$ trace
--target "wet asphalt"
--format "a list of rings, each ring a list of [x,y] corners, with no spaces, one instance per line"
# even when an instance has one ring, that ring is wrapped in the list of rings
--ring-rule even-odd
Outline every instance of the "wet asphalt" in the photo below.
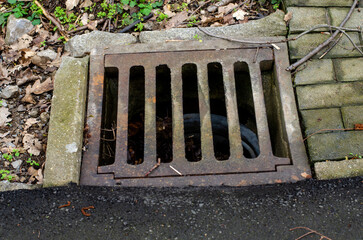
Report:
[[[295,239],[310,231],[302,229],[289,230],[296,227],[308,227],[332,239],[359,240],[363,239],[363,177],[349,179],[322,181],[310,180],[297,183],[233,188],[229,187],[207,188],[120,188],[75,186],[30,190],[22,190],[0,193],[0,239],[192,239]],[[94,209],[87,210],[90,216],[83,216],[81,208],[94,205]],[[310,234],[302,239],[321,239],[317,234]],[[58,207],[70,201],[70,206],[59,208]]]

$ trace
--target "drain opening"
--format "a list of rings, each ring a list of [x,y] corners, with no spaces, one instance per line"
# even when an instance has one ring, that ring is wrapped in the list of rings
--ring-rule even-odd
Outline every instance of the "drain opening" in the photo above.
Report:
[[[258,157],[260,152],[257,134],[257,129],[255,115],[255,108],[253,98],[252,90],[251,79],[249,71],[248,64],[244,62],[235,62],[233,68],[234,66],[234,72],[236,91],[238,109],[238,113],[240,124],[241,137],[243,142],[244,152],[244,156],[247,158],[253,158]]]
[[[113,164],[115,160],[116,136],[116,132],[118,96],[118,68],[113,67],[105,68],[104,80],[103,99],[102,113],[101,130],[100,152],[99,157],[99,166],[108,165]]]
[[[273,155],[278,157],[289,158],[289,151],[287,138],[286,134],[286,130],[284,126],[283,119],[283,115],[282,108],[280,100],[280,92],[278,86],[276,74],[275,69],[274,61],[262,61],[260,64],[263,86],[267,117],[269,131]]]
[[[200,125],[199,108],[198,91],[198,87],[197,66],[194,64],[184,64],[182,67],[183,98],[184,131],[185,151],[185,157],[188,161],[192,162],[196,162],[201,160],[202,155],[201,148],[201,134]]]
[[[208,74],[208,80],[210,100],[210,111],[212,115],[211,119],[212,123],[213,142],[214,148],[214,154],[217,160],[227,160],[230,155],[230,148],[228,134],[228,126],[226,109],[225,96],[224,86],[223,81],[223,73],[222,64],[215,62],[207,64]]]
[[[128,142],[127,140],[128,148],[128,152],[127,163],[133,165],[142,164],[144,157],[144,121],[145,99],[145,71],[143,66],[134,66],[130,68],[129,83],[129,92],[128,115]]]
[[[173,142],[172,140],[173,136],[172,131],[172,112],[171,89],[171,76],[169,67],[166,65],[160,65],[156,67],[156,130],[157,158],[161,160],[164,163],[168,163],[172,161],[173,155],[172,146]]]

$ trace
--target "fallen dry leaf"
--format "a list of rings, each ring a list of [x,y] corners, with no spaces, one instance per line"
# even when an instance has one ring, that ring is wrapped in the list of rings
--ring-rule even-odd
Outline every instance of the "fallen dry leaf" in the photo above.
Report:
[[[10,135],[10,131],[6,132],[2,134],[0,134],[0,138],[2,138],[6,137],[9,133]]]
[[[80,20],[83,25],[87,25],[88,23],[88,13],[84,13],[81,18]]]
[[[3,50],[5,45],[5,42],[4,37],[3,39],[0,35],[0,50]]]
[[[41,84],[40,80],[37,80],[32,87],[32,93],[36,94],[37,95],[53,90],[53,82],[51,78],[49,77],[42,83]]]
[[[292,12],[288,12],[284,17],[284,20],[287,24],[292,18],[292,14],[293,16]]]
[[[222,14],[220,13],[226,14],[239,5],[231,3],[225,6],[219,7],[218,8],[218,14]]]
[[[188,19],[188,13],[185,11],[181,11],[183,12],[179,12],[173,17],[169,20],[167,22],[165,26],[166,29],[169,29],[175,27],[184,21]]]
[[[363,130],[363,124],[355,124],[355,130]]]
[[[33,125],[39,122],[36,118],[29,118],[25,123],[24,131],[26,131]]]
[[[168,15],[169,18],[174,17],[176,15],[174,11],[173,13],[171,10],[171,5],[169,4],[165,4],[163,8],[164,14]]]
[[[67,11],[69,11],[73,9],[74,7],[78,5],[80,0],[67,0],[66,3],[66,7]]]
[[[0,62],[0,81],[5,80],[10,80],[9,73],[8,69],[2,64]]]
[[[35,55],[35,56],[32,57],[31,62],[35,65],[41,67],[43,69],[47,68],[48,64],[48,63],[50,60],[48,57]]]
[[[20,100],[23,102],[35,104],[36,102],[32,96],[31,93],[33,92],[31,91],[32,89],[31,85],[28,85],[25,91],[26,91],[25,94],[25,96]]]
[[[237,19],[238,20],[243,20],[246,14],[247,15],[248,13],[240,9],[239,10],[234,13],[233,12],[233,17]]]
[[[5,124],[11,121],[12,119],[7,117],[11,114],[8,109],[9,108],[4,107],[0,107],[0,127],[7,125]]]
[[[38,156],[39,155],[42,148],[42,146],[41,142],[37,139],[36,139],[34,135],[29,134],[25,134],[23,138],[23,146],[25,150],[27,150],[28,153],[34,155],[34,156]]]
[[[19,50],[29,48],[31,41],[32,43],[33,37],[29,36],[28,34],[24,34],[23,36],[19,38],[17,42],[11,45],[11,48],[14,50]]]
[[[41,77],[33,74],[33,73],[31,69],[32,68],[28,68],[24,71],[20,72],[19,76],[16,78],[16,82],[18,86],[22,85],[28,82],[36,80],[41,79]]]
[[[90,7],[93,3],[91,0],[85,0],[80,6],[80,8]]]

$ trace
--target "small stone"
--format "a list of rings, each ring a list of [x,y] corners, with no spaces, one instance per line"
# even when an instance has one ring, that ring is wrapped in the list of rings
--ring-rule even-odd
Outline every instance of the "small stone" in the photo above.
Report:
[[[201,15],[205,15],[206,11],[204,10],[202,10],[200,11]]]
[[[88,16],[89,20],[94,20],[95,19],[95,15],[93,14],[89,14],[89,18]]]
[[[10,164],[12,165],[14,169],[16,169],[20,168],[21,165],[23,161],[21,160],[18,160],[14,161]]]
[[[37,117],[39,113],[39,110],[36,108],[35,108],[33,109],[29,112],[29,115],[32,117]]]
[[[22,36],[32,30],[34,26],[32,25],[31,21],[22,18],[18,19],[13,15],[10,15],[8,19],[6,35],[5,39],[5,43],[9,45],[14,43]]]
[[[17,109],[18,112],[22,112],[26,110],[25,106],[23,105],[19,105]]]
[[[8,86],[3,89],[0,95],[1,98],[8,99],[14,97],[19,91],[19,87],[15,85],[16,86]]]
[[[40,118],[42,123],[46,124],[48,122],[49,118],[49,114],[46,112],[44,112],[40,114]]]
[[[53,60],[57,57],[57,53],[54,51],[50,49],[46,49],[48,50],[44,50],[38,53],[37,52],[37,56],[41,57],[45,57],[50,59]]]

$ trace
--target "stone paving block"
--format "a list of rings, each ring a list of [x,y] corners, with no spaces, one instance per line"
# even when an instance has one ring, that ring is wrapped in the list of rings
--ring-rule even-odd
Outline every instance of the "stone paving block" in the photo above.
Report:
[[[87,88],[88,68],[89,56],[82,58],[63,57],[61,65],[55,76],[54,89],[52,102],[52,106],[46,156],[46,162],[44,174],[44,187],[67,185],[69,182],[79,183],[79,178],[81,162],[82,146]]]
[[[312,6],[317,7],[340,6],[350,7],[353,3],[355,1],[351,0],[285,0],[286,5],[289,6]]]
[[[342,115],[345,127],[346,128],[354,128],[354,125],[357,124],[363,124],[363,105],[361,106],[354,106],[344,107],[340,110],[342,110]],[[362,150],[362,155],[363,153],[363,148]]]
[[[279,10],[274,13],[262,19],[255,21],[250,21],[244,24],[239,24],[230,26],[220,27],[212,27],[206,28],[207,31],[213,34],[221,36],[226,36],[234,38],[264,37],[273,36],[283,36],[287,34],[286,25],[283,20],[285,13]],[[203,40],[213,40],[217,39],[206,35],[200,31],[196,28],[180,28],[178,29],[173,29],[158,31],[149,31],[141,32],[139,38],[141,43],[147,43],[164,42],[168,40],[195,40],[194,37],[197,33],[201,38]]]
[[[294,33],[306,31],[316,25],[323,24],[328,24],[327,11],[325,8],[321,8],[301,7],[288,7],[287,11],[292,13],[293,14],[289,24],[290,29],[290,33]],[[321,28],[323,29],[317,29],[313,31],[318,32],[329,30],[326,28]]]
[[[334,107],[339,107],[348,105],[352,105],[363,104],[363,82],[354,82],[350,83],[341,83],[329,84],[306,86],[300,86],[296,87],[297,96],[300,110],[307,109],[325,108]]]
[[[335,78],[333,66],[333,63],[331,59],[324,59],[318,60],[312,59],[314,60],[308,61],[305,65],[306,67],[296,73],[294,81],[296,85],[319,84],[320,83],[335,82]]]
[[[309,34],[302,37],[295,41],[290,41],[289,45],[290,59],[299,59],[305,56],[319,45],[329,38],[329,35],[318,33],[312,33],[314,34]],[[350,43],[349,39],[343,36],[339,43],[324,57],[327,58],[350,57],[357,57],[361,56],[359,52],[353,48],[352,44]],[[359,33],[353,33],[349,33],[349,35],[356,44],[356,45],[360,45]],[[314,56],[314,58],[318,58],[324,53],[325,49],[324,49]],[[293,34],[288,37],[296,37],[296,34]]]
[[[329,8],[328,10],[330,14],[332,20],[331,22],[333,26],[339,26],[343,20],[346,16],[349,11],[349,8]],[[359,12],[358,9],[354,9],[354,11],[351,16],[347,22],[344,26],[344,27],[349,28],[354,28],[361,27],[362,29],[363,23],[363,12],[360,10]]]
[[[337,59],[333,60],[334,62],[335,70],[337,77],[338,81],[356,81],[363,80],[363,58],[353,58],[349,59]]]
[[[328,179],[342,178],[351,177],[363,176],[363,159],[351,159],[353,160],[335,161],[330,161],[315,163],[314,166],[317,179],[321,180]]]
[[[4,181],[0,181],[0,192],[9,191],[19,190],[22,189],[31,190],[36,189],[42,187],[42,185],[40,184],[28,184],[24,183],[10,182],[6,180]]]
[[[301,113],[303,120],[303,121],[305,128],[305,132],[306,136],[307,136],[318,131],[322,129],[342,129],[344,128],[343,123],[341,118],[341,114],[339,108],[333,108],[329,109],[307,110],[302,110]]]
[[[334,132],[319,134],[314,135],[307,139],[310,158],[313,162],[318,161],[339,159],[343,159],[351,153],[356,154],[360,154],[363,149],[363,131],[349,131],[343,132]]]

